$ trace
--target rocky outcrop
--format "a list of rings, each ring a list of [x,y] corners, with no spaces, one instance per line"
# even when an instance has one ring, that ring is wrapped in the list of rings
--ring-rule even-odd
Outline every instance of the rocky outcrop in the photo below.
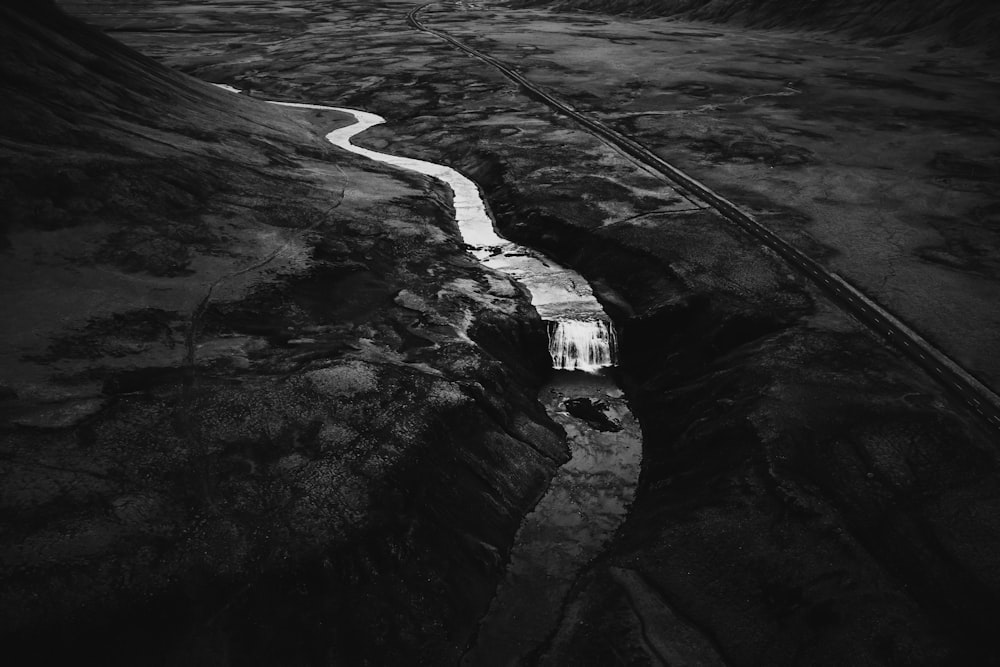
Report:
[[[2,211],[3,376],[0,382],[0,624],[10,665],[88,659],[107,664],[445,664],[457,658],[490,599],[515,529],[565,455],[561,434],[532,395],[546,372],[545,333],[522,288],[484,269],[463,251],[440,185],[363,162],[326,145],[320,135],[345,119],[331,113],[317,119],[221,91],[163,68],[61,13],[18,12],[15,5],[1,8],[0,190]]]
[[[788,0],[612,0],[514,0],[511,6],[519,7],[543,5],[557,8],[639,16],[669,16],[692,20],[735,23],[760,28],[802,28],[814,30],[843,32],[856,37],[888,37],[917,33],[945,43],[962,46],[985,45],[994,53],[1000,52],[996,34],[1000,21],[1000,10],[993,3],[980,0],[924,0],[917,2],[902,0],[874,3],[863,0],[813,0],[792,3]]]

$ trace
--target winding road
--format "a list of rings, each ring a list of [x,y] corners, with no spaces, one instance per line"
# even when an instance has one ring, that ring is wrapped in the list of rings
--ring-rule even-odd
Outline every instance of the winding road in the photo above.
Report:
[[[726,220],[775,253],[797,272],[811,282],[837,306],[883,339],[923,369],[952,395],[956,396],[993,430],[1000,432],[1000,397],[980,381],[917,333],[841,277],[785,241],[734,204],[697,180],[666,161],[635,140],[579,112],[522,76],[511,66],[466,44],[446,33],[427,26],[420,20],[420,13],[434,3],[427,3],[410,10],[406,20],[413,28],[436,37],[489,65],[520,86],[527,95],[576,122],[586,130],[643,167],[661,175],[686,195],[712,209]]]

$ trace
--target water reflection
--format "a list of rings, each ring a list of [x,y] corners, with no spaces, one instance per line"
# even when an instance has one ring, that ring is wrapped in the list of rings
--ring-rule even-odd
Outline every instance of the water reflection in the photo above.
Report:
[[[476,184],[452,168],[357,147],[349,141],[356,134],[385,121],[379,116],[361,111],[306,104],[281,103],[285,106],[338,111],[352,115],[358,122],[327,134],[329,142],[359,155],[438,178],[452,187],[457,222],[464,241],[485,265],[508,274],[527,286],[540,317],[550,322],[550,351],[556,368],[587,370],[588,374],[561,369],[539,396],[549,415],[565,429],[572,459],[559,469],[544,497],[524,520],[516,536],[508,569],[487,615],[481,621],[476,644],[463,659],[463,664],[477,666],[516,664],[536,647],[558,623],[561,604],[581,569],[603,549],[625,517],[635,491],[641,459],[641,432],[619,389],[600,369],[615,364],[615,330],[583,277],[526,248],[508,242],[497,234]]]
[[[386,121],[382,116],[365,111],[305,103],[270,102],[277,105],[301,109],[334,111],[351,115],[356,123],[336,129],[324,137],[335,146],[370,159],[430,176],[446,183],[452,191],[456,220],[462,238],[474,256],[489,267],[506,273],[525,284],[532,296],[532,302],[541,317],[550,322],[550,351],[555,369],[594,371],[615,364],[616,354],[614,329],[585,279],[576,272],[561,266],[528,249],[509,242],[497,234],[478,186],[471,180],[453,168],[412,158],[384,153],[357,146],[351,142],[353,137]],[[215,84],[224,89],[238,93],[238,89],[225,84]]]
[[[572,459],[558,470],[545,496],[523,522],[515,538],[508,570],[488,613],[482,621],[476,643],[461,663],[470,667],[513,666],[538,647],[557,624],[563,601],[580,571],[600,553],[624,519],[635,492],[641,460],[641,437],[639,428],[620,391],[606,375],[561,371],[539,396],[551,416],[566,429]],[[584,403],[589,410],[572,409],[579,406]]]

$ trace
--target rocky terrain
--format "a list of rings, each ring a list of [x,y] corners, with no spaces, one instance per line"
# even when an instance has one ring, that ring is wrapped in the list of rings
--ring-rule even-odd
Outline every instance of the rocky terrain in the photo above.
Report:
[[[221,94],[131,55],[142,66],[119,79],[103,65],[90,68],[110,88],[105,106],[71,114],[73,132],[37,122],[80,75],[32,76],[61,86],[11,88],[25,119],[5,140],[10,160],[55,164],[50,145],[84,164],[127,129],[118,150],[142,150],[122,173],[128,197],[97,196],[100,214],[59,215],[82,195],[60,197],[46,179],[33,190],[10,170],[11,212],[5,253],[23,267],[4,280],[20,315],[7,327],[6,390],[3,462],[3,626],[16,647],[91,652],[170,664],[454,664],[467,647],[501,572],[510,535],[564,454],[560,438],[533,398],[544,368],[544,332],[518,289],[461,254],[443,195],[432,184],[333,153],[316,138],[334,119],[292,114]],[[996,433],[936,383],[824,298],[805,280],[717,215],[529,98],[492,69],[405,25],[410,1],[256,3],[81,0],[64,5],[137,49],[200,79],[230,83],[257,96],[365,108],[391,119],[361,140],[371,147],[451,164],[482,183],[504,234],[573,266],[588,278],[620,327],[622,385],[644,437],[642,470],[630,514],[613,544],[575,582],[556,625],[528,662],[545,664],[902,665],[996,664],[993,630],[1000,621],[1000,461]],[[489,35],[508,10],[451,4],[434,7],[425,19],[518,63],[583,106],[584,49],[556,41],[584,28],[612,48],[643,32],[631,24],[589,14],[516,13],[518,38]],[[153,199],[179,168],[211,159],[191,180],[207,190],[177,204]],[[618,102],[603,71],[593,75],[589,112],[613,112]],[[158,116],[119,109],[154,74]],[[128,259],[132,247],[166,248],[171,226],[204,229],[206,238]],[[650,19],[644,26],[708,42],[704,26]],[[58,29],[22,16],[6,42]],[[106,276],[118,305],[97,299],[90,271]],[[796,223],[795,211],[774,206],[766,221],[785,230]],[[170,157],[147,191],[137,186],[158,154]],[[685,94],[638,81],[640,92],[676,102]],[[98,192],[100,170],[80,168],[81,192]],[[802,171],[802,162],[764,163],[790,181]],[[26,46],[21,68],[36,73],[45,59]],[[124,52],[74,24],[72,37]],[[193,126],[218,128],[217,135],[178,138]],[[680,109],[696,124],[699,101],[684,98]],[[137,239],[119,244],[108,235],[145,228]],[[30,320],[39,303],[55,303],[39,324]],[[100,62],[80,51],[58,63]],[[774,92],[733,86],[734,97]],[[289,209],[302,211],[299,223],[281,222]]]
[[[514,0],[513,6],[546,6],[571,11],[585,11],[646,17],[653,16],[672,17],[688,20],[739,24],[760,28],[801,28],[826,32],[835,31],[854,37],[883,39],[883,43],[890,43],[901,36],[917,34],[941,44],[984,47],[996,55],[1000,55],[997,30],[1000,25],[1000,8],[988,0],[892,0],[874,3],[863,0],[809,0],[798,2],[781,0]]]
[[[381,168],[330,148],[320,136],[343,119],[331,114],[314,118],[236,96],[170,71],[54,9],[0,9],[4,48],[2,128],[3,317],[2,440],[0,447],[0,621],[8,664],[45,664],[87,658],[106,664],[398,664],[402,658],[437,663],[454,661],[489,601],[515,528],[565,454],[560,430],[545,415],[532,394],[546,372],[545,334],[521,287],[484,269],[463,252],[441,186],[421,177]]]

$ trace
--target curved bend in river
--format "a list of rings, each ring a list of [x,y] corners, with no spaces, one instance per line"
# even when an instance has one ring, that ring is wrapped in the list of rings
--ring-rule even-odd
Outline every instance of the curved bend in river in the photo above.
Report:
[[[367,158],[427,175],[445,182],[452,190],[456,218],[463,240],[472,250],[472,254],[487,266],[509,274],[528,288],[532,296],[532,302],[542,319],[548,323],[549,337],[549,351],[556,369],[593,371],[616,365],[617,344],[614,328],[585,279],[574,271],[564,268],[528,249],[509,242],[496,233],[477,184],[450,167],[411,158],[382,153],[354,145],[350,138],[386,121],[382,116],[360,110],[312,104],[285,102],[270,102],[277,105],[296,108],[335,111],[354,116],[356,123],[329,132],[325,138],[334,145]],[[239,89],[223,84],[215,84],[238,94]]]

